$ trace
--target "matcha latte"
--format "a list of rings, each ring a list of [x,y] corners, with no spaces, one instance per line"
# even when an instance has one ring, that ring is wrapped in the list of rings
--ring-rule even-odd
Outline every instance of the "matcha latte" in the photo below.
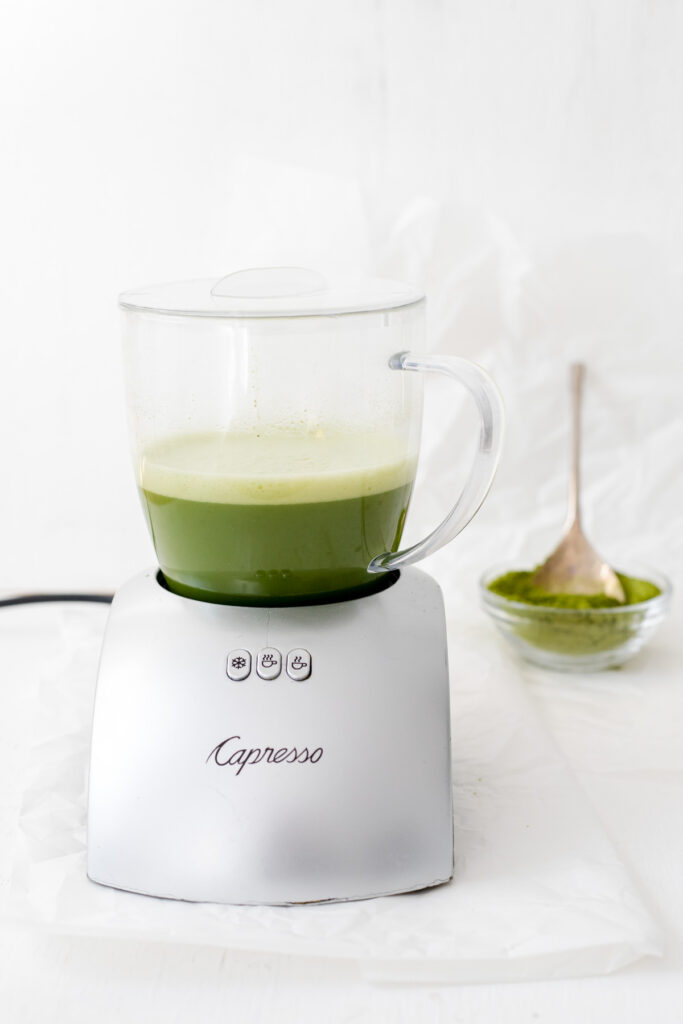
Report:
[[[399,546],[415,471],[415,461],[392,435],[319,431],[309,434],[205,433],[174,437],[150,446],[142,452],[139,467],[139,484],[160,566],[170,588],[179,594],[216,602],[271,605],[305,602],[356,594],[375,587],[381,579],[366,572],[372,557]]]

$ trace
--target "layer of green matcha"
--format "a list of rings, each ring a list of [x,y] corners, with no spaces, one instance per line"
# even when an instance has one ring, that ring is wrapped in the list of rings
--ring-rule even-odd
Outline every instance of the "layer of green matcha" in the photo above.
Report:
[[[637,606],[631,612],[619,611],[612,615],[606,610],[624,608],[623,604],[604,595],[590,595],[551,593],[535,586],[530,582],[535,570],[506,573],[488,584],[488,589],[501,597],[535,607],[537,611],[527,616],[520,610],[518,619],[512,627],[516,635],[535,647],[560,654],[583,656],[609,651],[622,646],[638,633],[647,611],[639,607],[660,594],[660,588],[648,581],[617,574],[624,590],[627,606]],[[564,609],[561,615],[554,614],[550,609]]]
[[[507,599],[531,604],[561,608],[578,609],[621,607],[622,603],[603,594],[590,594],[553,593],[533,585],[532,580],[536,570],[509,572],[497,578],[488,585],[489,590]],[[661,593],[660,589],[653,583],[617,573],[625,594],[625,604],[631,605],[652,599]]]
[[[203,434],[171,439],[144,452],[140,474],[140,488],[160,566],[170,589],[183,595],[216,602],[271,605],[355,595],[382,585],[383,577],[367,573],[367,565],[375,555],[398,548],[408,506],[415,463],[405,458],[392,437],[330,434],[319,431],[313,434],[241,435]]]
[[[258,505],[245,505],[189,501],[142,490],[160,566],[171,589],[186,596],[236,603],[272,603],[289,598],[321,597],[333,591],[347,591],[373,586],[379,579],[366,571],[373,556],[398,546],[410,494],[410,485],[377,494],[335,501]]]

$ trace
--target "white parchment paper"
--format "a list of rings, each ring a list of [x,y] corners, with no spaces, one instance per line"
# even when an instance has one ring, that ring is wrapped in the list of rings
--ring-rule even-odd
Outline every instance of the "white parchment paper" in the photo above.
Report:
[[[4,731],[30,722],[30,736],[22,752],[15,734],[14,822],[6,799],[7,873],[3,918],[69,933],[216,945],[221,947],[353,960],[365,976],[377,980],[469,982],[559,977],[611,971],[642,956],[660,952],[657,930],[582,792],[540,724],[514,669],[476,609],[463,613],[451,629],[456,874],[451,884],[419,893],[346,904],[288,908],[234,907],[168,901],[121,892],[91,883],[85,873],[85,810],[89,732],[98,653],[106,612],[99,608],[12,610],[7,630],[30,620],[43,668],[23,687],[2,689]]]

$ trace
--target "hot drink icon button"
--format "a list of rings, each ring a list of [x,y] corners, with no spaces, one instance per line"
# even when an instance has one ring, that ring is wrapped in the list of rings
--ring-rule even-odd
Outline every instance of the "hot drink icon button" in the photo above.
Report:
[[[260,677],[266,680],[271,680],[277,678],[280,674],[282,666],[282,655],[276,648],[264,648],[259,653],[257,657],[257,672]]]
[[[287,672],[291,679],[298,681],[303,681],[309,678],[311,671],[311,655],[306,649],[293,649],[288,653],[286,666]]]
[[[244,649],[235,649],[228,654],[226,669],[229,678],[234,681],[242,681],[248,677],[251,671],[251,655],[249,651]]]

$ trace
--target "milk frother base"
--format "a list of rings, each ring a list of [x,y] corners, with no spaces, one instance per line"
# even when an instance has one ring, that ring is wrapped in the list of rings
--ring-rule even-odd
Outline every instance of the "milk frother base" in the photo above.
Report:
[[[126,583],[115,596],[105,636],[97,686],[91,757],[88,824],[88,875],[93,881],[129,891],[176,899],[241,904],[288,904],[359,899],[413,890],[446,882],[453,876],[453,847],[448,676],[445,619],[441,592],[434,579],[411,567],[387,590],[370,596],[326,605],[280,608],[251,608],[211,604],[180,597],[160,586],[153,568]]]

